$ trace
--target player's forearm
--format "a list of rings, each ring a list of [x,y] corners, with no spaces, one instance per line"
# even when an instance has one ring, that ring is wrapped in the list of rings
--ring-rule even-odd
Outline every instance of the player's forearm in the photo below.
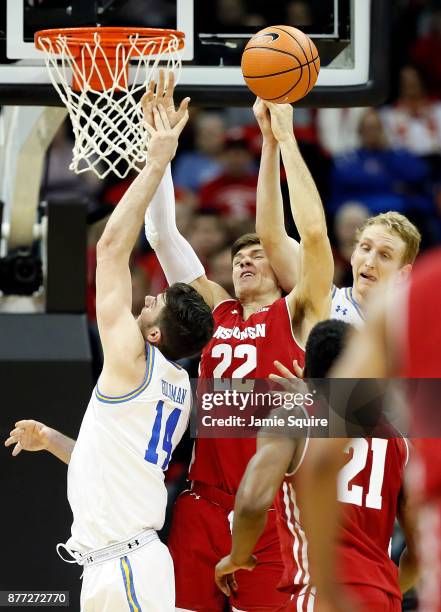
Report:
[[[76,441],[72,439],[58,431],[51,428],[48,435],[48,443],[46,450],[65,463],[69,464],[70,460]]]
[[[406,547],[401,555],[399,563],[399,584],[401,592],[405,593],[409,590],[414,587],[418,580],[419,574],[418,561],[416,555],[411,553],[407,547]]]
[[[148,208],[145,218],[145,231],[146,237],[155,252],[169,284],[180,282],[190,283],[205,275],[205,270],[197,255],[191,245],[180,233],[176,224],[175,198],[171,170],[169,164]]]
[[[309,239],[314,239],[327,233],[326,221],[322,204],[321,199],[313,179],[302,157],[296,141],[293,137],[280,142],[282,157],[287,177],[292,215],[296,226],[302,241],[306,241]]]
[[[257,542],[264,530],[267,518],[267,510],[264,509],[250,511],[242,510],[235,511],[234,515],[232,541],[231,559],[236,565],[241,565],[247,561],[252,554]]]
[[[157,189],[165,170],[166,165],[151,158],[133,182],[111,215],[101,238],[98,244],[98,248],[101,253],[105,252],[118,257],[124,257],[128,259],[134,247],[144,220],[145,212]]]
[[[262,148],[256,196],[256,232],[258,233],[264,247],[266,242],[276,242],[281,234],[286,234],[283,211],[283,203],[280,185],[280,150],[277,142],[264,142]]]
[[[316,441],[324,446],[322,450],[310,454],[310,461],[306,463],[302,485],[303,491],[303,515],[308,543],[308,554],[310,558],[311,576],[312,582],[316,585],[318,592],[327,595],[332,592],[336,582],[335,567],[335,547],[339,522],[339,505],[337,499],[337,478],[341,463],[341,457],[338,451],[344,447],[345,441],[326,440],[320,441]]]

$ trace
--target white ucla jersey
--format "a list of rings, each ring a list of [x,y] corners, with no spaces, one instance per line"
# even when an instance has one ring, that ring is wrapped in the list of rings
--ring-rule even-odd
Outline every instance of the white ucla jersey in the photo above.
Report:
[[[364,317],[361,309],[352,294],[352,287],[338,288],[334,286],[332,292],[331,319],[337,319],[353,325],[359,329],[364,323]]]
[[[146,355],[146,375],[142,384],[132,392],[120,397],[107,397],[100,392],[98,383],[91,396],[71,458],[68,471],[68,498],[73,514],[72,535],[67,544],[71,549],[81,552],[102,547],[128,538],[146,528],[160,529],[164,522],[167,499],[164,476],[173,451],[187,428],[191,407],[191,388],[187,372],[176,364],[167,360],[159,350],[147,344]]]

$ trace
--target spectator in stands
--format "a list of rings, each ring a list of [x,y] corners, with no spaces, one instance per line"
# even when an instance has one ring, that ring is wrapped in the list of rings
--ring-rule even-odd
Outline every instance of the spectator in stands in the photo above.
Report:
[[[286,17],[283,22],[285,24],[300,28],[303,26],[309,26],[313,25],[313,17],[310,4],[305,0],[291,0],[286,3],[285,12]]]
[[[363,224],[369,216],[369,212],[367,208],[358,202],[348,202],[339,208],[335,217],[334,226],[335,246],[333,247],[334,261],[335,266],[334,271],[334,284],[339,287],[344,287],[351,286],[353,282],[352,273],[351,258],[356,240],[356,235],[357,231]]]
[[[208,265],[209,273],[209,279],[219,284],[221,284],[231,296],[235,296],[235,291],[232,280],[232,267],[231,250],[230,246],[224,246],[210,257]]]
[[[400,72],[399,94],[395,104],[384,109],[382,113],[386,135],[390,144],[394,147],[404,148],[420,156],[441,155],[441,101],[432,100],[428,98],[419,71],[414,67],[407,65],[402,68]]]
[[[219,177],[203,185],[199,193],[200,203],[201,208],[209,210],[224,216],[227,222],[233,225],[237,221],[254,219],[255,215],[257,179],[257,174],[250,145],[243,128],[234,128],[227,133],[223,158],[223,171]]]
[[[225,138],[225,128],[222,114],[210,112],[204,112],[196,116],[195,125],[195,150],[183,153],[179,155],[174,165],[173,172],[174,184],[178,187],[191,190],[196,193],[202,184],[215,178],[222,172],[222,166],[220,158],[223,150]]]
[[[441,63],[440,59],[441,55],[441,7],[437,7],[432,13],[430,20],[429,29],[428,33],[417,39],[411,51],[411,59],[420,70],[427,85],[428,93],[441,99]]]
[[[73,139],[71,133],[68,121],[67,120],[62,123],[51,144],[47,157],[47,167],[45,179],[42,188],[43,190],[42,197],[59,200],[70,200],[68,201],[80,200],[87,201],[89,205],[89,210],[95,208],[99,192],[102,187],[102,183],[93,172],[87,172],[77,175],[69,169],[72,158]]]
[[[358,148],[360,144],[359,133],[359,127],[360,121],[367,108],[326,108],[318,109],[317,114],[317,128],[319,141],[324,151],[333,156],[344,154]]]
[[[203,264],[208,267],[208,261],[212,254],[218,251],[228,243],[228,236],[225,224],[223,220],[218,214],[208,211],[201,211],[194,215],[186,237],[196,252]]]
[[[433,204],[424,194],[424,181],[428,176],[428,167],[423,161],[409,152],[402,149],[393,149],[388,145],[379,114],[375,109],[369,109],[362,117],[359,127],[361,147],[352,152],[336,158],[332,175],[332,195],[331,210],[336,211],[344,202],[356,200],[366,206],[372,215],[392,210],[411,215],[412,209],[433,211]]]

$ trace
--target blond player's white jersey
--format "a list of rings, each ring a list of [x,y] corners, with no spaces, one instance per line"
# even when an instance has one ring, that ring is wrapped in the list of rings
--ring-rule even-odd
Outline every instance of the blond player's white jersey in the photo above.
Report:
[[[68,474],[68,498],[73,514],[72,535],[66,545],[72,549],[81,552],[102,547],[128,538],[146,528],[160,529],[164,521],[167,498],[164,477],[172,453],[185,431],[188,423],[191,406],[191,390],[188,373],[175,363],[169,361],[152,345],[146,344],[146,374],[143,383],[132,392],[120,397],[107,397],[100,392],[98,383],[92,394],[69,465]]]
[[[337,319],[353,325],[359,329],[364,323],[364,317],[359,305],[356,301],[352,294],[352,287],[338,288],[334,286],[332,293],[331,319]]]

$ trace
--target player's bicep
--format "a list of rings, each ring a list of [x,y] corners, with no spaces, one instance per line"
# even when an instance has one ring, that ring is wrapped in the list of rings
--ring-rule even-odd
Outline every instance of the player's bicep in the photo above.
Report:
[[[130,271],[128,265],[105,257],[98,257],[96,277],[96,308],[97,322],[105,360],[107,362],[118,362],[129,363],[144,351],[144,341],[137,323],[131,312],[132,300],[132,287]]]
[[[300,268],[298,284],[296,290],[296,299],[300,299],[304,305],[312,310],[316,314],[328,319],[330,311],[334,269],[334,263],[330,243],[327,236],[323,236],[307,244],[301,244],[300,261]]]
[[[298,281],[300,270],[300,244],[295,240],[287,235],[279,238],[279,240],[275,240],[268,244],[262,243],[271,266],[281,287],[284,291],[289,293],[296,285]]]
[[[208,306],[213,309],[221,302],[231,298],[231,297],[225,289],[218,284],[210,280],[204,275],[189,283],[202,297]]]

